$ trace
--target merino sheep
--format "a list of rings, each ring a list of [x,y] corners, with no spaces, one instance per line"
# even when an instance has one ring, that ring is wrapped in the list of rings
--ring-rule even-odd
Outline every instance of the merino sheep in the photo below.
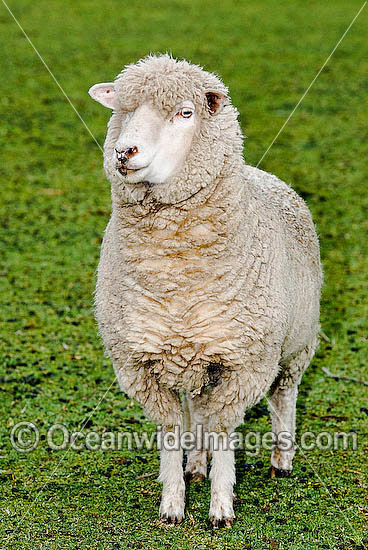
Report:
[[[309,210],[303,200],[289,187],[274,176],[245,164],[242,155],[243,141],[236,110],[231,104],[227,88],[218,77],[205,71],[201,67],[161,55],[147,57],[135,64],[126,66],[113,83],[95,84],[89,92],[94,99],[113,110],[104,147],[104,167],[112,188],[112,215],[105,232],[99,264],[95,303],[100,332],[113,364],[121,389],[141,404],[150,418],[162,426],[163,433],[169,433],[176,425],[198,435],[199,425],[206,432],[222,434],[219,444],[208,449],[199,436],[194,449],[188,453],[185,474],[196,481],[207,476],[207,455],[212,454],[210,519],[214,526],[231,525],[233,520],[234,450],[229,443],[230,435],[243,419],[245,410],[258,402],[268,391],[273,434],[290,433],[290,445],[286,449],[276,440],[271,457],[271,475],[290,474],[294,453],[295,413],[298,384],[314,353],[318,341],[320,288],[322,280],[318,241]],[[184,515],[183,449],[162,448],[159,480],[163,483],[160,517],[169,522],[180,522]]]

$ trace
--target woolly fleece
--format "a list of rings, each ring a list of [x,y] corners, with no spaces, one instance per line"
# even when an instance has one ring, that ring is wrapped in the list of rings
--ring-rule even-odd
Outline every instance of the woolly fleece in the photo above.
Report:
[[[147,58],[125,68],[116,80],[116,108],[109,123],[104,152],[104,166],[112,187],[112,215],[103,239],[96,291],[96,315],[105,346],[111,358],[122,390],[142,404],[149,417],[162,425],[165,433],[178,426],[194,433],[199,425],[207,432],[230,433],[242,420],[246,409],[256,403],[269,391],[269,404],[274,435],[287,432],[294,442],[297,388],[303,372],[313,356],[318,340],[320,291],[322,280],[318,241],[309,210],[301,198],[289,187],[274,176],[245,164],[242,155],[242,137],[236,110],[231,104],[227,90],[219,78],[184,61],[177,61],[166,55]],[[182,169],[167,181],[157,184],[123,182],[116,169],[115,145],[120,133],[125,114],[143,103],[159,111],[168,120],[183,100],[192,100],[201,121]],[[233,494],[235,467],[233,450],[212,448],[210,520],[214,526],[231,525],[234,519]],[[163,483],[160,516],[163,521],[179,522],[184,518],[185,494],[182,466],[182,450],[162,449],[159,481]],[[197,438],[197,448],[188,454],[186,474],[198,481],[207,475],[207,449]],[[294,445],[285,450],[277,443],[272,450],[272,475],[288,475],[292,468]],[[207,91],[227,98],[224,107],[214,114],[207,100]]]
[[[213,90],[229,94],[220,79],[196,66],[164,56],[150,56],[137,64],[127,66],[117,78],[116,85],[119,107],[112,115],[105,144],[105,168],[112,185],[112,215],[103,240],[96,293],[96,315],[105,345],[112,359],[122,390],[139,401],[153,420],[167,424],[177,424],[181,415],[178,391],[194,396],[213,424],[232,428],[242,421],[244,411],[263,397],[277,378],[292,383],[298,380],[313,354],[317,342],[320,292],[322,278],[317,237],[309,211],[303,200],[289,187],[274,176],[245,164],[242,155],[242,140],[236,109],[229,103],[219,115],[211,117],[206,107],[204,91]],[[127,187],[116,172],[113,147],[120,131],[121,110],[129,111],[148,99],[167,117],[181,100],[190,98],[202,115],[202,124],[183,169],[170,182],[151,187],[144,183]]]

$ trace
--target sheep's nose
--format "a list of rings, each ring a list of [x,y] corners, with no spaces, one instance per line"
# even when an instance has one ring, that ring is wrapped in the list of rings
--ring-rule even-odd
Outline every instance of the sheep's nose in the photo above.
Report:
[[[138,148],[135,146],[122,150],[115,148],[115,150],[118,160],[124,164],[131,158],[138,153]]]

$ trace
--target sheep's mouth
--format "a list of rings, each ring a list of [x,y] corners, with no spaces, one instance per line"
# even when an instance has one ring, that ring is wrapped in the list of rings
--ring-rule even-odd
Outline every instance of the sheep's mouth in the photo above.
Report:
[[[132,174],[138,171],[140,169],[130,169],[125,166],[116,166],[117,170],[121,175],[126,176],[130,174]]]
[[[116,165],[116,169],[122,176],[126,176],[134,174],[139,171],[147,167],[133,168],[129,168],[123,163],[117,163]]]

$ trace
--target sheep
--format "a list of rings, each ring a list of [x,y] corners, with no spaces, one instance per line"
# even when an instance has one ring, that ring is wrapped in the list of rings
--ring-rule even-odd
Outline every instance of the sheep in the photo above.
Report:
[[[111,358],[122,391],[142,405],[148,417],[161,426],[163,434],[170,434],[174,428],[196,434],[196,445],[188,453],[184,476],[195,481],[207,477],[207,458],[211,454],[211,498],[209,516],[213,526],[230,526],[234,520],[233,491],[235,480],[234,450],[229,443],[235,428],[242,423],[245,411],[268,394],[273,433],[276,437],[271,458],[271,476],[290,475],[294,455],[295,419],[297,391],[302,375],[312,358],[318,342],[320,292],[322,277],[318,240],[309,210],[303,200],[287,185],[274,176],[244,163],[243,138],[236,109],[232,106],[228,90],[219,77],[183,60],[177,60],[166,54],[148,57],[126,66],[113,82],[96,84],[88,91],[94,100],[113,110],[104,147],[104,169],[111,184],[112,214],[104,235],[97,277],[95,300],[97,322],[106,350]],[[159,481],[163,484],[160,514],[162,521],[177,523],[184,518],[185,483],[183,470],[183,448],[161,448]],[[203,433],[219,434],[218,445],[207,445],[199,434],[199,427]],[[285,448],[278,440],[280,432],[289,433],[290,445]]]

